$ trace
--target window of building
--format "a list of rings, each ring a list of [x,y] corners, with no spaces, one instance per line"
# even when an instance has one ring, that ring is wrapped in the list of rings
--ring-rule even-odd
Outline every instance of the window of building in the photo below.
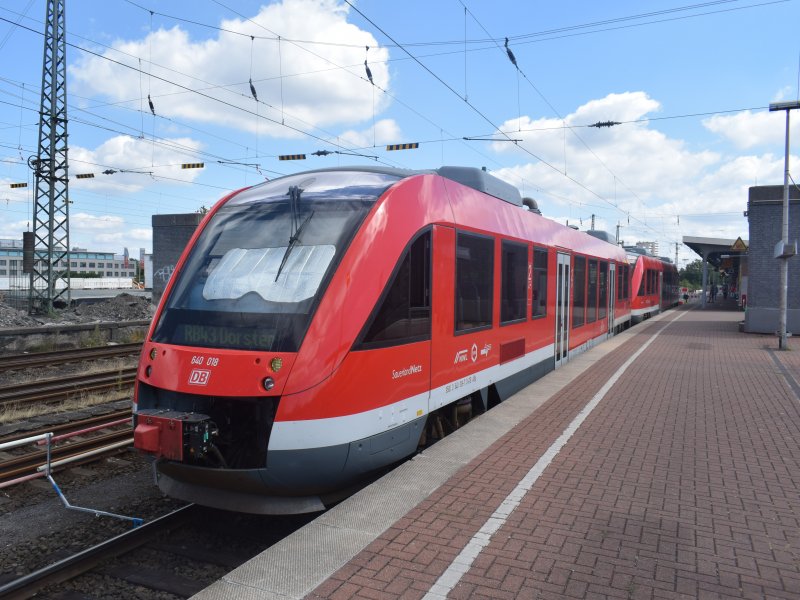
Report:
[[[573,315],[572,324],[573,328],[581,326],[585,323],[586,313],[586,258],[578,256],[574,257],[573,278]]]
[[[112,272],[108,271],[107,270],[106,275],[107,277],[111,277],[112,276]]]
[[[587,315],[586,322],[591,323],[597,321],[598,275],[598,260],[589,260],[588,265],[588,288],[586,311]]]
[[[494,242],[493,238],[459,232],[457,236],[456,261],[456,288],[455,325],[456,331],[463,331],[490,326],[492,322],[492,292],[494,253]]]
[[[75,261],[71,261],[70,264],[71,267],[77,267],[77,262]]]
[[[86,262],[81,262],[79,266],[82,268],[86,268]]]
[[[3,276],[7,275],[7,270],[5,269],[0,269],[0,276]]]
[[[547,282],[548,260],[549,253],[547,249],[534,247],[534,267],[533,290],[532,317],[536,318],[545,316],[547,311]]]
[[[598,319],[606,318],[607,314],[608,294],[607,284],[608,280],[608,263],[604,261],[599,262],[598,285]]]
[[[507,241],[503,241],[501,246],[502,260],[501,285],[501,323],[507,323],[525,320],[526,316],[528,257],[528,247],[524,244]]]
[[[402,256],[389,283],[384,291],[357,347],[359,349],[401,344],[430,339],[431,329],[431,231],[427,230],[418,236]]]
[[[5,259],[0,259],[0,265],[4,265],[3,266],[7,265],[7,260]]]

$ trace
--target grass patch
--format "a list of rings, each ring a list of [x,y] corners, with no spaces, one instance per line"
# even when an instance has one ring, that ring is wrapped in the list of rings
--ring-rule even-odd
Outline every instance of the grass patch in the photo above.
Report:
[[[112,391],[103,393],[84,395],[70,399],[60,403],[46,405],[0,408],[0,424],[5,424],[17,422],[40,416],[62,413],[116,401],[128,399],[132,401],[132,385],[130,391]]]
[[[120,371],[120,382],[116,390],[91,394],[79,393],[65,402],[33,406],[14,406],[0,407],[0,425],[24,420],[39,416],[73,411],[109,402],[127,399],[132,401],[133,386],[124,386],[121,382],[121,369],[136,365],[136,359],[126,358],[70,365],[48,369],[34,370],[13,374],[14,377],[0,378],[0,385],[21,384],[55,378],[67,374],[79,372],[89,374],[116,370]]]

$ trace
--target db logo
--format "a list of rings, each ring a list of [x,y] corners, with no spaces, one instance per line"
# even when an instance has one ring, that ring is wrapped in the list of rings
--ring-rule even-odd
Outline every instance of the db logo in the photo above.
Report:
[[[207,370],[195,369],[191,373],[188,382],[191,385],[207,385],[210,378],[211,371]]]

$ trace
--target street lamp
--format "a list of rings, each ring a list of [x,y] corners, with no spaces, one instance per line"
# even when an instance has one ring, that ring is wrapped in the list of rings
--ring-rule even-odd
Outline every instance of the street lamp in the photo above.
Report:
[[[788,351],[787,326],[788,269],[788,259],[797,253],[796,244],[789,246],[789,156],[790,134],[790,110],[800,109],[800,101],[770,103],[769,108],[770,112],[782,110],[786,111],[785,158],[782,228],[782,240],[776,245],[774,256],[781,260],[780,282],[779,331],[779,349]]]

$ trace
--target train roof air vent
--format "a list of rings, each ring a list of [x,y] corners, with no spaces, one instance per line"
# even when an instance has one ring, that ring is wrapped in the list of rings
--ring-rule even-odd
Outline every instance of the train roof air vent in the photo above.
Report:
[[[518,206],[523,206],[522,197],[516,187],[496,177],[481,169],[469,167],[443,166],[436,170],[439,175],[446,178]]]
[[[612,244],[616,245],[616,240],[614,236],[610,233],[606,231],[598,230],[590,230],[585,232],[591,236],[606,242]]]

